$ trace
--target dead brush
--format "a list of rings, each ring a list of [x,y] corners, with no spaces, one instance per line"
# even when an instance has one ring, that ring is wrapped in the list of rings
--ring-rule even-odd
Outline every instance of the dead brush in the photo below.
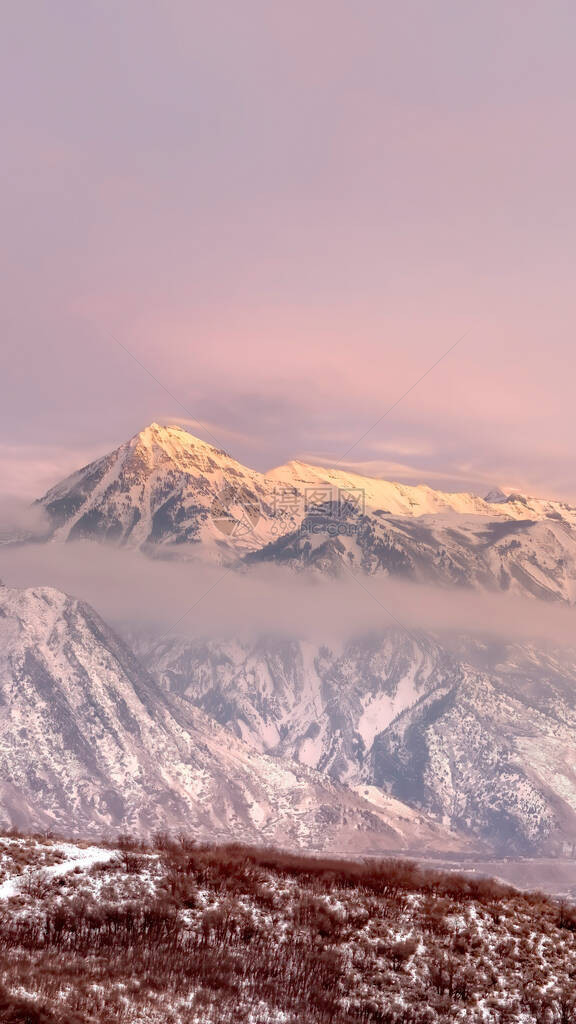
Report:
[[[20,890],[23,895],[36,900],[45,900],[53,890],[53,880],[47,872],[42,871],[36,871],[24,877],[20,884]]]
[[[149,858],[142,854],[129,850],[122,850],[120,858],[121,868],[129,875],[140,875],[145,871],[149,864]]]

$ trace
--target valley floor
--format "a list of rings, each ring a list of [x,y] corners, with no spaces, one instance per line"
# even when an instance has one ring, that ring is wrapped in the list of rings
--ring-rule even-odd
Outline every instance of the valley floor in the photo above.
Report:
[[[419,866],[459,872],[472,877],[490,877],[511,885],[521,890],[541,890],[557,899],[576,901],[576,859],[572,857],[525,857],[489,858],[477,859],[472,855],[466,858],[418,857]]]
[[[203,846],[159,834],[148,847],[127,836],[116,846],[9,835],[0,840],[0,1020],[5,1024],[391,1024],[433,1024],[439,1022],[566,1024],[576,1020],[576,910],[539,893],[522,892],[492,880],[421,868],[406,860],[344,862],[238,846]]]

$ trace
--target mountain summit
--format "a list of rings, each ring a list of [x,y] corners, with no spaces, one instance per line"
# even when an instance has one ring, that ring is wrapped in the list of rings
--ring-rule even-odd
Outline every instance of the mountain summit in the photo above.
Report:
[[[241,465],[223,450],[195,437],[181,426],[152,423],[114,451],[74,473],[50,490],[40,501],[52,521],[54,540],[100,539],[139,547],[162,544],[194,545],[203,542],[204,548],[225,547],[231,531],[225,529],[224,518],[234,523],[241,514],[237,502],[265,511],[271,502],[274,485],[259,473]],[[258,546],[271,538],[259,535],[253,545],[247,540],[247,546]]]
[[[502,503],[508,501],[508,497],[505,493],[500,487],[496,486],[489,491],[485,496],[484,500],[489,503]]]

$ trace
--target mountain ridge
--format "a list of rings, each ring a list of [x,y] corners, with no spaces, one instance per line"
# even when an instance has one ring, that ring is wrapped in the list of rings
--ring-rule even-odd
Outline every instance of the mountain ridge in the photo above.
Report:
[[[421,843],[429,848],[466,849],[469,842],[393,799],[375,804],[359,793],[302,765],[261,755],[190,703],[160,688],[133,653],[90,606],[51,588],[1,589],[0,598],[0,810],[8,824],[34,829],[75,830],[93,834],[112,828],[148,834],[158,828],[190,831],[200,837],[276,843],[313,849],[333,846],[358,852],[407,848]]]
[[[196,437],[185,427],[176,423],[160,424],[154,421],[111,452],[88,464],[55,485],[39,501],[49,506],[50,500],[87,470],[100,465],[119,453],[124,454],[142,448],[149,452],[158,447],[184,472],[190,472],[191,468],[211,470],[215,467],[203,464],[203,458],[218,458],[221,473],[242,471],[260,482],[267,481],[297,487],[324,483],[351,489],[362,486],[372,506],[379,507],[385,494],[396,499],[396,508],[388,511],[397,514],[422,515],[445,510],[471,514],[501,515],[517,519],[526,517],[528,513],[539,519],[551,515],[560,516],[564,513],[567,522],[576,523],[576,506],[561,500],[524,495],[517,492],[507,494],[498,487],[494,487],[484,498],[472,491],[440,491],[425,482],[413,485],[338,468],[334,466],[307,463],[300,459],[294,459],[263,472],[252,469],[235,459],[224,449]],[[195,464],[190,457],[192,452],[195,456]]]
[[[507,591],[546,600],[576,602],[576,506],[513,495],[490,504],[476,495],[435,491],[426,485],[414,487],[293,462],[263,474],[242,465],[223,450],[195,438],[182,427],[153,424],[121,446],[60,482],[38,501],[50,523],[46,538],[56,541],[95,540],[137,548],[151,556],[206,561],[231,568],[246,568],[269,561],[291,569],[339,575],[349,568],[368,574],[380,573],[441,586]]]

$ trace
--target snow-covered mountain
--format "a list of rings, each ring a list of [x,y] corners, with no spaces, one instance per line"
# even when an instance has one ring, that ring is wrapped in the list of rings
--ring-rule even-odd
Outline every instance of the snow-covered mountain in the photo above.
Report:
[[[76,472],[49,491],[40,501],[52,524],[51,536],[56,540],[99,539],[145,548],[153,546],[178,546],[183,554],[186,547],[195,546],[210,557],[238,558],[238,553],[260,547],[275,536],[269,527],[272,520],[282,523],[286,517],[274,508],[274,484],[259,473],[241,465],[224,452],[194,437],[181,426],[164,427],[153,423],[114,451]]]
[[[528,520],[455,513],[417,516],[386,516],[377,512],[361,515],[350,509],[337,515],[331,506],[306,516],[298,529],[284,534],[264,547],[245,556],[248,565],[271,563],[299,570],[311,570],[336,576],[348,573],[384,574],[415,582],[446,587],[463,587],[494,592],[499,591],[551,601],[573,603],[576,599],[576,530],[556,519]]]
[[[16,590],[0,587],[0,820],[28,828],[52,827],[79,832],[100,832],[111,827],[147,832],[159,827],[188,831],[203,837],[275,842],[284,845],[363,852],[401,848],[462,849],[466,843],[419,812],[379,794],[377,803],[370,800],[370,787],[360,794],[302,765],[264,756],[233,735],[190,702],[159,687],[127,647],[88,606],[50,588]]]
[[[567,852],[576,841],[576,652],[548,650],[528,644],[505,645],[460,638],[459,649],[447,649],[438,637],[393,630],[348,642],[340,653],[294,640],[263,639],[253,644],[164,638],[153,650],[150,665],[164,687],[186,697],[261,751],[292,758],[357,787],[364,785],[384,791],[458,829],[471,833],[506,851]]]
[[[287,638],[264,637],[253,643],[232,641],[198,640],[166,636],[153,646],[148,657],[149,666],[164,688],[187,698],[261,752],[285,756],[325,772],[342,781],[359,782],[360,770],[375,738],[397,715],[418,701],[423,694],[460,675],[459,663],[428,637],[413,638],[397,628],[381,634],[358,638],[346,644],[339,655],[326,647]]]
[[[102,749],[90,730],[113,721],[109,690],[102,690],[95,711],[68,663],[64,676],[58,665],[35,676],[37,654],[30,643],[24,663],[17,650],[15,664],[33,693],[46,672],[54,688],[56,714],[89,730],[83,749],[99,749],[97,788],[73,770],[73,798],[68,797],[67,766],[58,760],[51,799],[61,818],[125,815],[147,822],[154,804],[146,794],[167,790],[166,810],[224,834],[236,814],[246,834],[264,834],[279,807],[276,842],[287,827],[282,793],[331,785],[320,774],[357,790],[374,803],[386,799],[383,793],[435,818],[509,849],[559,849],[576,839],[576,666],[566,654],[525,647],[511,648],[501,661],[477,662],[477,648],[468,638],[456,656],[438,638],[392,631],[345,644],[339,652],[299,641],[262,638],[257,643],[163,638],[147,665],[156,681],[142,674],[135,661],[127,679],[114,673],[114,701],[121,709],[134,703],[134,691],[146,716],[132,732],[103,732]],[[380,573],[435,585],[503,591],[572,604],[576,600],[576,508],[565,503],[508,495],[495,488],[487,500],[471,494],[448,494],[293,462],[262,475],[178,427],[152,425],[113,452],[62,481],[41,500],[55,542],[88,538],[135,546],[150,554],[205,558],[248,569],[268,562],[294,571]],[[26,791],[45,793],[56,739],[38,780],[31,761],[25,765]],[[73,613],[66,607],[68,635],[83,637],[93,612]],[[61,679],[72,671],[80,717],[62,703]],[[205,800],[185,803],[208,772],[211,810],[207,817]],[[211,767],[181,736],[202,737],[201,749],[211,748]],[[107,805],[107,795],[128,792],[129,799],[117,814]],[[311,819],[295,829],[310,845],[319,833]],[[281,762],[292,780],[279,788],[273,780]],[[74,665],[83,663],[70,640],[61,640]],[[322,796],[322,805],[341,807],[341,797]],[[230,800],[227,780],[237,780],[238,797]],[[247,789],[264,786],[257,800],[246,797]],[[201,765],[188,786],[189,764]],[[98,678],[91,660],[86,679]],[[60,718],[53,725],[53,737],[61,728]]]
[[[363,491],[366,512],[380,511],[380,514],[418,516],[452,512],[464,515],[502,516],[517,520],[540,520],[550,518],[576,527],[576,506],[561,501],[535,498],[516,493],[506,494],[499,488],[494,488],[483,498],[469,492],[444,492],[435,490],[427,485],[405,485],[355,473],[350,471],[307,464],[296,459],[267,472],[266,476],[282,485],[289,485],[299,490],[311,487],[324,487],[345,492]]]
[[[338,574],[346,568],[368,573],[383,573],[445,586],[462,586],[509,592],[572,603],[576,598],[576,508],[568,504],[494,492],[491,502],[472,494],[449,494],[423,486],[412,487],[292,461],[263,475],[240,464],[223,451],[195,438],[182,427],[151,425],[113,452],[77,472],[50,490],[38,503],[50,520],[49,536],[55,540],[97,539],[138,547],[150,553],[174,557],[195,557],[235,565],[270,562],[291,567]]]

